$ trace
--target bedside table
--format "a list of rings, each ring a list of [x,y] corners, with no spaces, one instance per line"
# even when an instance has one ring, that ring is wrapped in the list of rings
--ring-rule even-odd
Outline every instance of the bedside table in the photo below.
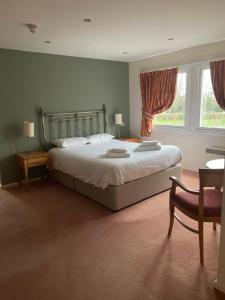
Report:
[[[43,165],[47,165],[46,166],[50,171],[51,167],[50,158],[50,154],[47,152],[42,151],[40,152],[22,153],[16,155],[16,159],[17,165],[19,184],[21,183],[20,169],[21,167],[24,169],[25,179],[26,191],[28,191],[29,183],[29,168]]]
[[[141,143],[141,139],[139,138],[129,137],[125,137],[127,138],[119,138],[119,140],[124,141],[136,143]]]

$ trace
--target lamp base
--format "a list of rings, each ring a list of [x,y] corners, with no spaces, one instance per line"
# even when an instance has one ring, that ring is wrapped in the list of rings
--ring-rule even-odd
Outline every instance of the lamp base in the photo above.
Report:
[[[118,138],[120,138],[120,134],[121,136],[120,131],[120,125],[119,124],[117,125],[118,129]]]
[[[27,137],[27,149],[26,153],[32,153],[31,148],[31,146],[30,137]]]

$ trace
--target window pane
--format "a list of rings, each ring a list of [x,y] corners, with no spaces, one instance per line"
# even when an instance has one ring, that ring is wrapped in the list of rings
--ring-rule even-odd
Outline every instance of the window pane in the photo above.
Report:
[[[211,81],[210,68],[202,70],[202,75],[201,96],[201,102],[200,123],[200,127],[213,128],[225,128],[225,111],[220,108],[216,101],[213,90]]]
[[[174,102],[170,109],[165,112],[162,113],[157,115],[154,120],[154,124],[159,125],[169,125],[180,126],[184,126],[185,114],[185,105],[186,89],[187,73],[185,72],[179,72],[177,78],[177,83],[176,94]]]

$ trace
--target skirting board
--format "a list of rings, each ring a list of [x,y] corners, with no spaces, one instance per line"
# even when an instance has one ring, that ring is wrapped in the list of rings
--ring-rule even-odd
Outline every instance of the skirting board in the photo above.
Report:
[[[225,294],[225,287],[224,286],[220,284],[220,282],[216,279],[213,283],[213,287],[221,292]]]
[[[4,185],[0,184],[0,188],[5,189],[12,187],[18,186],[19,184],[19,182],[15,182],[7,184]],[[42,177],[36,177],[28,180],[30,181],[28,182],[34,182],[42,180]],[[21,181],[22,184],[26,183],[25,182],[25,180]]]
[[[13,183],[5,184],[1,184],[0,182],[0,188],[8,188],[13,187],[19,185],[19,183],[17,182],[11,182]],[[29,182],[33,182],[37,181],[42,180],[42,177],[36,177],[31,179],[30,178]],[[184,172],[199,173],[196,171],[189,170],[187,169],[183,169]],[[22,183],[25,183],[25,181],[22,181]]]

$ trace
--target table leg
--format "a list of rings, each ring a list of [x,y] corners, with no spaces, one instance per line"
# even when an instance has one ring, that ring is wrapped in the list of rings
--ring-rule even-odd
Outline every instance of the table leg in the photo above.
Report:
[[[48,177],[51,183],[52,179],[51,181],[52,178],[52,173],[51,175],[52,169],[52,159],[53,158],[49,157],[47,162],[48,176]]]
[[[21,184],[21,165],[20,167],[19,163],[17,163],[16,169],[17,175],[17,179],[20,186]]]
[[[26,191],[29,191],[29,181],[28,170],[28,166],[26,160],[24,166],[25,179]]]

